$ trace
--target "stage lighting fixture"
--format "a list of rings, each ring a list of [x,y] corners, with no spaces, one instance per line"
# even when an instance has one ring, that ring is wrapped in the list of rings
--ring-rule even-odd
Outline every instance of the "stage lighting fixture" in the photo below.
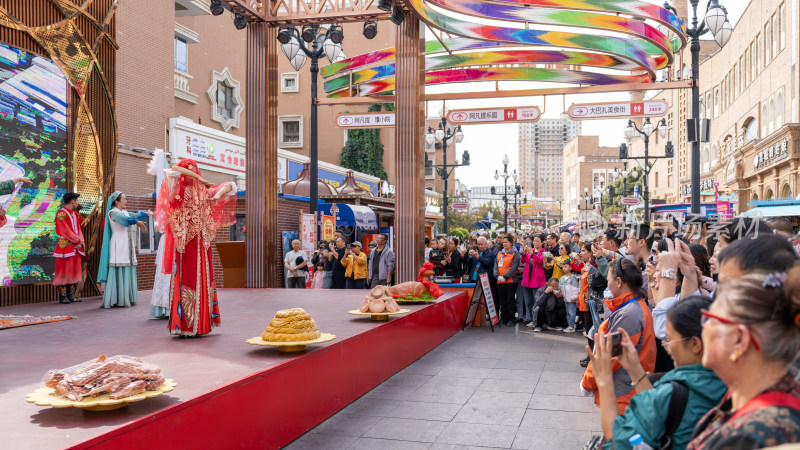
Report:
[[[377,6],[377,8],[382,10],[385,11],[390,11],[392,8],[393,4],[393,0],[379,0]]]
[[[343,31],[341,26],[333,25],[330,30],[328,34],[329,39],[335,44],[340,44],[343,40]]]
[[[368,21],[364,23],[363,32],[364,37],[371,40],[375,38],[377,34],[377,25],[375,21]]]
[[[302,27],[302,31],[301,36],[304,41],[309,44],[313,42],[315,38],[315,31],[313,27],[309,25]]]
[[[210,7],[210,12],[215,16],[221,15],[224,11],[224,8],[221,2],[221,0],[211,0]]]
[[[236,12],[234,15],[234,25],[237,30],[241,30],[245,29],[247,25],[247,21],[245,17],[245,16],[240,13]]]
[[[392,10],[392,12],[390,16],[390,19],[394,24],[399,26],[403,21],[404,19],[404,14],[402,10],[397,6],[395,5]]]
[[[291,41],[292,37],[291,32],[286,28],[281,28],[277,36],[277,40],[283,45],[287,44]]]

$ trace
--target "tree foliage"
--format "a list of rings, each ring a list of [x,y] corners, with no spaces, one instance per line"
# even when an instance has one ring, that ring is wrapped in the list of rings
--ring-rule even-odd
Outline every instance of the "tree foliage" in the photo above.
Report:
[[[455,227],[457,228],[452,228],[450,229],[450,233],[452,236],[456,236],[460,238],[461,241],[467,240],[469,236],[469,232],[466,228],[460,227]]]
[[[602,206],[603,216],[607,221],[611,214],[618,214],[622,212],[623,208],[621,204],[621,198],[625,196],[629,197],[634,195],[634,186],[640,184],[642,177],[641,170],[637,170],[637,177],[629,175],[623,184],[623,177],[621,177],[611,183],[610,184],[616,194],[612,197],[608,194],[610,190],[606,189],[603,193],[602,200]],[[627,187],[627,192],[623,192],[623,187]]]
[[[378,177],[383,180],[387,180],[387,175],[383,166],[383,158],[384,148],[379,135],[379,129],[355,129],[347,131],[347,140],[340,155],[340,166]],[[368,110],[370,112],[377,112],[381,111],[381,103],[371,104]],[[393,104],[386,104],[386,111],[394,111]]]

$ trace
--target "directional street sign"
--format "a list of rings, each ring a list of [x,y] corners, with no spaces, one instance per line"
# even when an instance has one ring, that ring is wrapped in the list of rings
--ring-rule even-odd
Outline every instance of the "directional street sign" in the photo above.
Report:
[[[455,210],[465,210],[469,208],[469,204],[465,202],[456,202],[451,204],[451,208]]]
[[[383,112],[381,113],[345,114],[337,115],[336,122],[339,127],[348,128],[370,128],[391,127],[395,126],[395,112]]]
[[[622,198],[621,199],[621,204],[627,206],[635,206],[639,205],[641,201],[640,198],[636,197],[624,197]]]
[[[629,118],[638,117],[661,116],[665,115],[669,109],[669,105],[663,100],[650,100],[641,102],[622,102],[579,104],[574,104],[570,106],[567,112],[571,119],[576,120],[606,119],[611,118]]]
[[[508,214],[508,218],[511,219],[520,219],[520,214],[514,213],[510,213],[512,214]]]
[[[523,107],[498,108],[488,109],[471,109],[451,110],[448,115],[447,120],[452,124],[476,124],[499,123],[522,122],[534,122],[539,120],[541,115],[539,108],[535,106],[527,106]]]

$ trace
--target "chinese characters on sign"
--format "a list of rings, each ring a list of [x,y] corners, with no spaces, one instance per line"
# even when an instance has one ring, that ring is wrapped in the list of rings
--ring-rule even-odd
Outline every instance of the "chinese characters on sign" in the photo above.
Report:
[[[369,128],[390,127],[394,127],[395,123],[395,112],[384,112],[382,113],[345,114],[339,115],[336,119],[338,127],[349,128]]]
[[[490,123],[517,122],[534,122],[540,120],[540,110],[534,106],[526,107],[499,108],[493,109],[475,109],[453,110],[449,112],[447,119],[451,124]]]
[[[245,152],[245,147],[234,143],[229,143],[225,141],[211,137],[198,135],[180,129],[176,129],[177,137],[177,157],[183,159],[192,159],[200,163],[240,172],[245,172],[246,157]]]
[[[302,250],[306,252],[309,258],[310,258],[316,248],[316,234],[317,230],[316,221],[316,214],[301,214],[300,221],[300,238],[302,246]]]
[[[765,166],[784,159],[788,158],[788,139],[784,138],[781,142],[776,143],[757,153],[754,157],[754,170],[758,170],[764,168]]]
[[[602,119],[609,118],[643,117],[650,116],[662,116],[667,113],[669,106],[664,100],[653,100],[633,103],[628,102],[610,103],[580,104],[573,104],[568,110],[568,115],[574,120]]]

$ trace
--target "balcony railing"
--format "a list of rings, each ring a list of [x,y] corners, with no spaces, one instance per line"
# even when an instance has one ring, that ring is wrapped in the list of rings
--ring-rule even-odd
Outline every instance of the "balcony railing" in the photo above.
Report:
[[[174,74],[174,96],[194,104],[197,104],[198,95],[189,91],[189,82],[193,77],[187,73],[175,69]]]

